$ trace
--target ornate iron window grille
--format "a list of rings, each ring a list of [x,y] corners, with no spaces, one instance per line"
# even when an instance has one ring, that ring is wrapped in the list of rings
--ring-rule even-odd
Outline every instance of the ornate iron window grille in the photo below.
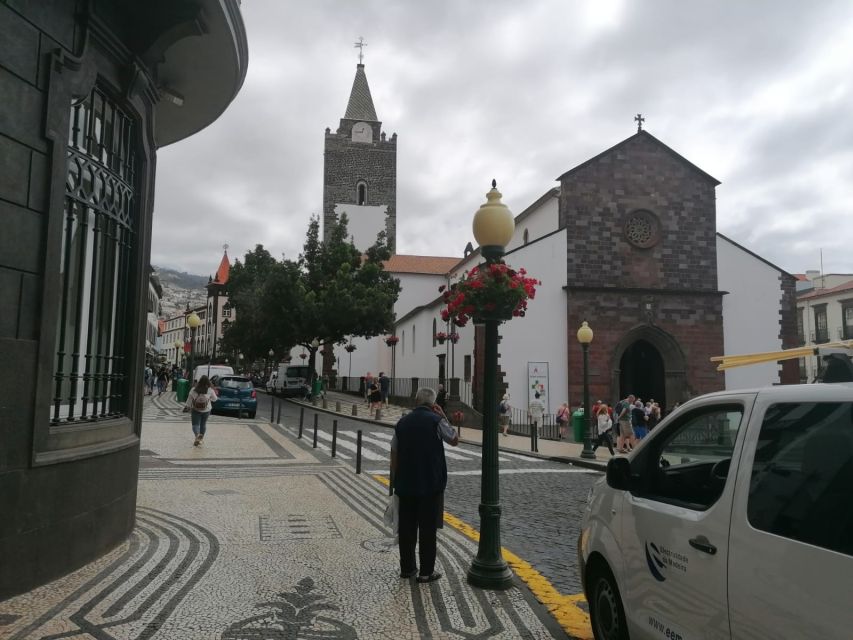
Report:
[[[105,93],[96,87],[83,99],[72,104],[67,151],[67,171],[64,208],[65,222],[63,235],[60,278],[62,286],[54,367],[54,389],[52,424],[75,423],[127,415],[127,397],[129,328],[135,323],[128,316],[132,279],[130,275],[131,259],[136,243],[134,230],[136,223],[136,128],[131,118]]]

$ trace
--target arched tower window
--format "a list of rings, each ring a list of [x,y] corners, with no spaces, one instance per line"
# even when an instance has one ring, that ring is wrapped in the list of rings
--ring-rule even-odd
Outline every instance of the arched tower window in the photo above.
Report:
[[[357,189],[356,200],[358,205],[361,206],[366,204],[367,197],[367,185],[365,181],[359,181],[357,184]]]
[[[524,232],[523,233],[523,242],[525,245],[528,244],[529,240],[529,230],[525,228]]]

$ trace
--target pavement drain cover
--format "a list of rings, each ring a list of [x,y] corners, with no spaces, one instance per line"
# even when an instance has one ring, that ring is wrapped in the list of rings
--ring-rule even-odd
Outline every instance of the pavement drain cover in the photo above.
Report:
[[[366,550],[378,553],[389,553],[397,550],[397,543],[393,537],[384,537],[386,538],[371,539],[362,541],[361,546]]]
[[[228,495],[240,493],[234,490],[228,489],[220,489],[218,490],[211,490],[203,491],[208,494],[216,496],[219,495]]]
[[[262,542],[272,542],[292,540],[310,540],[343,538],[339,528],[330,515],[316,515],[290,514],[282,517],[259,516],[259,537]]]

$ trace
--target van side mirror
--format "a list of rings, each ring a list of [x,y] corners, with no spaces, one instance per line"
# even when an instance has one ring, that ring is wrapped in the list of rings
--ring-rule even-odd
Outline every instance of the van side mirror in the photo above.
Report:
[[[610,459],[606,469],[606,481],[609,487],[619,490],[630,491],[632,482],[630,461],[626,458],[617,456]]]

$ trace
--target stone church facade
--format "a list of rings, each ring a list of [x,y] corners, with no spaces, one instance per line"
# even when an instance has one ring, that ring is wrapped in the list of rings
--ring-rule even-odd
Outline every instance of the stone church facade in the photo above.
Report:
[[[596,325],[594,362],[590,371],[591,394],[609,399],[630,391],[645,399],[653,398],[668,406],[691,396],[724,388],[723,375],[707,365],[710,357],[724,353],[722,299],[717,277],[715,188],[719,182],[693,165],[644,130],[560,176],[560,225],[567,228],[567,322],[570,331],[588,319]],[[569,369],[576,372],[583,366],[579,350],[569,349]],[[571,376],[569,394],[577,398],[582,391],[576,376]]]

